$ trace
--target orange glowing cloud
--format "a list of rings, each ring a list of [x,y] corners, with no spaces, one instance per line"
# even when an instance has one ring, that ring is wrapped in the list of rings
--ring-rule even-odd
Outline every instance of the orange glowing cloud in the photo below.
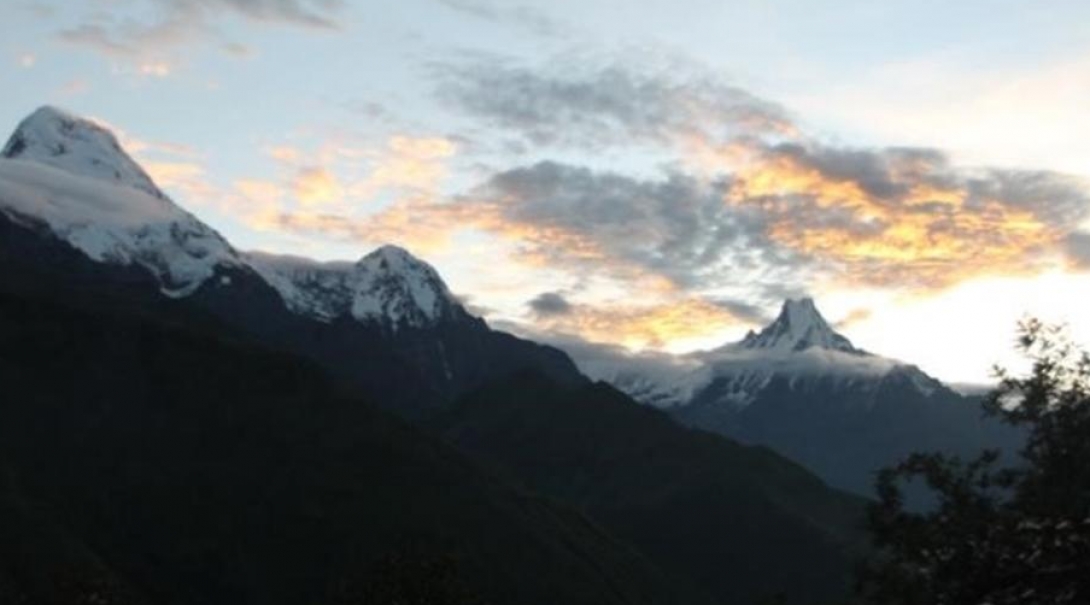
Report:
[[[910,160],[886,158],[882,196],[870,191],[860,179],[830,174],[791,155],[771,154],[755,161],[738,172],[724,201],[730,205],[757,210],[767,216],[769,239],[787,248],[833,264],[840,271],[837,282],[945,287],[973,276],[1018,273],[1039,269],[1066,236],[1070,226],[1015,199],[1003,199],[1000,192],[989,197],[973,189],[968,179],[931,172]],[[1058,199],[1050,201],[1058,207],[1068,200]]]
[[[542,327],[556,332],[573,334],[592,342],[607,342],[621,345],[632,350],[661,349],[673,342],[705,337],[727,326],[733,326],[745,323],[725,309],[696,297],[679,297],[641,305],[622,303],[591,306],[575,305],[570,312],[548,317],[541,321]]]

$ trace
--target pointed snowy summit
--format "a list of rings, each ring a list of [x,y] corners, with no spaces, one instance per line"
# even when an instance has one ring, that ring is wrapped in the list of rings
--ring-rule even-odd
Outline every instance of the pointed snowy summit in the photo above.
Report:
[[[814,347],[823,349],[855,354],[863,354],[862,350],[855,348],[848,339],[835,331],[826,321],[817,309],[812,298],[807,298],[785,300],[778,318],[758,333],[750,332],[739,344],[739,348],[777,352],[803,351]]]
[[[112,132],[95,123],[46,105],[22,120],[0,154],[0,214],[17,223],[48,231],[97,262],[122,265],[141,265],[156,277],[163,293],[172,296],[188,296],[216,274],[218,268],[239,265],[235,251],[218,233],[176,205],[159,190],[141,167],[123,150]]]
[[[0,157],[34,162],[54,167],[76,176],[89,177],[119,185],[131,187],[149,194],[159,199],[165,199],[165,195],[158,189],[147,174],[122,148],[114,134],[105,128],[89,120],[75,116],[53,106],[42,106],[20,123],[0,153]]]

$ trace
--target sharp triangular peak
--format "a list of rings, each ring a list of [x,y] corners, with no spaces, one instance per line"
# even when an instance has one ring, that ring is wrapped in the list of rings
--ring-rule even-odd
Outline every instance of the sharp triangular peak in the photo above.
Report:
[[[147,174],[123,149],[114,134],[102,125],[51,106],[41,106],[20,123],[0,153],[3,158],[29,161],[50,166],[81,177],[88,177],[136,189],[160,199],[166,198]]]
[[[764,349],[774,351],[800,351],[815,347],[823,349],[860,354],[861,350],[855,348],[848,339],[836,332],[826,321],[817,308],[812,298],[805,297],[797,299],[788,299],[784,302],[779,315],[774,321],[758,333],[751,332],[741,341],[740,346],[749,349]]]

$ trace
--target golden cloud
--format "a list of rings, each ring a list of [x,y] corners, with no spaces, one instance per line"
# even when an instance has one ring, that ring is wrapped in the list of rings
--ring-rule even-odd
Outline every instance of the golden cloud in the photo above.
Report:
[[[292,189],[296,197],[303,205],[312,207],[342,201],[345,193],[345,189],[336,175],[324,167],[313,166],[299,169],[292,182]]]
[[[543,327],[556,332],[573,334],[591,342],[606,342],[619,344],[633,350],[660,349],[672,342],[689,339],[705,337],[723,327],[747,323],[725,309],[697,297],[680,297],[638,306],[622,303],[596,306],[574,305],[570,312],[545,318],[540,322]]]
[[[789,249],[838,267],[837,281],[878,285],[903,285],[941,288],[976,276],[1019,273],[1037,270],[1050,261],[1071,227],[1050,209],[1068,204],[1066,197],[1085,195],[1075,188],[1055,192],[1060,199],[1016,200],[1019,192],[983,186],[988,176],[955,175],[922,165],[920,159],[876,156],[883,168],[873,184],[863,180],[873,175],[844,175],[811,164],[804,155],[772,153],[738,171],[724,202],[741,209],[754,208],[767,217],[769,239]]]
[[[420,137],[394,136],[389,139],[386,149],[373,157],[373,168],[368,176],[354,185],[353,189],[360,197],[369,197],[382,190],[391,189],[424,192],[435,192],[448,174],[447,160],[456,153],[456,145],[448,139],[437,137]]]

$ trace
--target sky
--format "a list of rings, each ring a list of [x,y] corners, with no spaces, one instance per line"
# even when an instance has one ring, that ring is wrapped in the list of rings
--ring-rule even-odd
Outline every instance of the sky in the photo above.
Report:
[[[51,104],[106,124],[174,200],[216,228],[238,247],[328,260],[358,258],[382,243],[399,243],[436,266],[455,293],[493,325],[550,342],[600,345],[603,350],[676,354],[722,345],[771,320],[786,297],[813,296],[824,315],[859,347],[916,364],[944,381],[987,382],[993,364],[1019,367],[1013,346],[1017,321],[1029,316],[1067,325],[1076,341],[1090,342],[1090,88],[1090,3],[1009,1],[715,0],[403,0],[393,3],[328,0],[0,0],[0,122],[10,129],[39,105]]]

